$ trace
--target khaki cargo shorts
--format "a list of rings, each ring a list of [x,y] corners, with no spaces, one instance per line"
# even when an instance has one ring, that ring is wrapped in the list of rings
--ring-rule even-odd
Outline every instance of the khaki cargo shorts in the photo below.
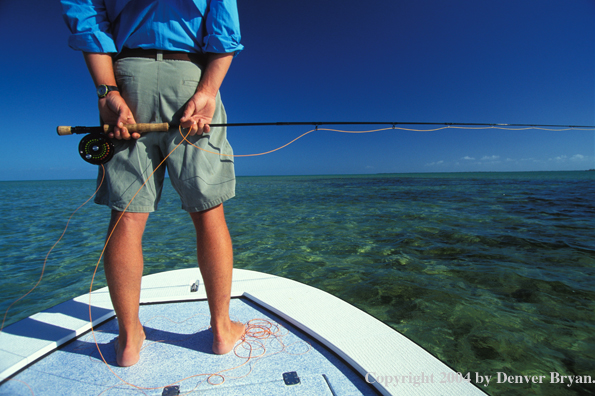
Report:
[[[232,148],[227,140],[225,127],[214,127],[208,134],[189,136],[187,140],[211,153],[200,150],[184,141],[176,150],[176,147],[183,139],[177,127],[173,127],[167,132],[153,132],[142,134],[138,140],[113,140],[115,147],[115,155],[105,166],[106,176],[95,199],[96,203],[106,205],[115,210],[146,213],[157,210],[166,173],[180,197],[183,209],[189,212],[203,211],[216,206],[235,195],[235,178]],[[201,68],[192,62],[175,60],[156,60],[144,58],[125,58],[117,61],[114,66],[118,86],[138,123],[156,123],[167,122],[178,125],[186,103],[195,91],[201,76]],[[217,106],[212,124],[227,123],[225,110],[218,93]],[[104,174],[100,166],[98,184]],[[166,156],[167,160],[155,171]]]

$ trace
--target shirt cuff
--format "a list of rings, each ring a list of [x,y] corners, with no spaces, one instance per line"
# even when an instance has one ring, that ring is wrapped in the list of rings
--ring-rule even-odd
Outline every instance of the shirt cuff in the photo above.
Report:
[[[245,48],[240,42],[239,37],[231,36],[221,36],[212,34],[208,35],[204,38],[202,50],[205,53],[235,53],[234,57]]]
[[[111,36],[103,32],[97,31],[99,32],[89,32],[73,34],[69,38],[68,44],[73,49],[93,53],[116,53],[117,51],[116,46]]]

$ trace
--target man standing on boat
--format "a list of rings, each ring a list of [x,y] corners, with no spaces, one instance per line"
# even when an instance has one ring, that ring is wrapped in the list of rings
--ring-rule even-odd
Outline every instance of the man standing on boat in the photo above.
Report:
[[[184,142],[176,149],[182,138],[176,127],[167,132],[129,133],[124,124],[166,122],[190,129],[189,141],[194,145],[227,154],[232,153],[224,128],[211,128],[209,124],[226,123],[226,117],[218,91],[235,55],[242,50],[236,0],[61,0],[65,19],[72,33],[69,39],[70,47],[83,52],[86,63],[97,90],[99,111],[102,123],[114,125],[115,155],[105,166],[105,179],[94,201],[111,207],[111,219],[108,232],[109,241],[104,255],[104,267],[111,297],[119,323],[117,362],[120,366],[130,366],[137,363],[145,334],[139,319],[140,286],[143,269],[142,236],[149,213],[157,209],[165,174],[163,165],[150,177],[164,158],[172,184],[180,196],[183,209],[188,211],[196,229],[198,261],[208,298],[213,336],[213,353],[227,354],[244,333],[244,325],[230,320],[229,311],[233,257],[231,240],[225,219],[222,203],[235,195],[235,174],[231,157],[205,153]]]

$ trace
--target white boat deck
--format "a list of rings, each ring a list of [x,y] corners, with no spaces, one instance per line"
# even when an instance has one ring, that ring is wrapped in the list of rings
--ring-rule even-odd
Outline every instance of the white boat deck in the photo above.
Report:
[[[485,395],[480,389],[463,381],[448,367],[416,344],[393,329],[353,306],[321,290],[284,278],[248,270],[234,269],[232,297],[240,297],[256,309],[265,308],[328,348],[341,358],[359,374],[359,385],[342,384],[343,380],[311,374],[297,356],[291,367],[299,367],[300,385],[286,386],[281,378],[269,378],[264,381],[247,383],[241,381],[243,395],[249,385],[255,394],[306,394],[311,385],[313,394],[320,394],[320,387],[333,390],[338,395],[368,393],[366,381],[372,382],[375,390],[384,395]],[[0,385],[0,394],[49,394],[37,388],[28,391],[30,384],[18,378],[32,368],[31,364],[46,356],[59,358],[59,354],[49,354],[62,345],[82,335],[90,338],[89,305],[94,325],[100,329],[95,332],[98,344],[107,345],[118,334],[114,319],[102,327],[98,325],[114,316],[107,288],[92,292],[91,299],[88,293],[7,327],[0,335],[0,380],[9,379]],[[150,275],[143,278],[141,303],[145,304],[184,301],[200,301],[206,298],[199,271],[195,268]],[[257,314],[253,312],[246,313],[247,317],[242,316],[246,309],[239,301],[232,301],[232,314],[243,322]],[[117,368],[111,363],[113,371],[131,375],[142,367],[143,353],[150,353],[142,351],[140,364],[131,368]],[[118,380],[90,394],[105,394],[114,389],[122,390],[122,383]],[[148,375],[155,379],[163,374],[163,366],[172,366],[167,363],[159,364],[160,354],[152,355],[160,374]],[[255,370],[248,375],[261,378],[273,371],[259,364],[261,371]],[[90,343],[80,339],[65,346],[75,351]],[[192,312],[205,311],[203,318],[208,326],[208,310],[203,302],[202,307],[192,306]],[[148,320],[164,314],[151,311],[143,306],[141,310]],[[209,347],[208,333],[199,332],[197,338]],[[231,394],[233,388],[216,386],[209,389],[210,393],[227,388],[224,394]],[[159,392],[143,390],[144,394],[166,394],[161,381]],[[172,335],[162,330],[159,336],[148,336],[148,340]],[[182,324],[176,322],[176,336],[180,338]],[[197,281],[200,286],[196,292],[191,292],[191,284]],[[179,383],[182,392],[191,392],[194,386],[184,391],[185,383]],[[171,308],[162,307],[171,310],[166,316],[174,321]],[[143,372],[145,376],[152,370],[144,366]],[[89,356],[96,364],[100,357]],[[209,353],[200,347],[195,346],[199,352]],[[181,311],[181,305],[176,305],[175,312]],[[113,353],[113,345],[105,356]],[[19,388],[23,393],[13,393]],[[111,380],[117,377],[110,373]],[[311,360],[310,365],[319,364]],[[174,382],[180,377],[172,377]],[[263,388],[265,382],[269,388]]]

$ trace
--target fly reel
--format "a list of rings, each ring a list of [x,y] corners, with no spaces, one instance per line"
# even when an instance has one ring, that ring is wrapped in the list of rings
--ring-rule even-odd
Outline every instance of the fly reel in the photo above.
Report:
[[[94,132],[84,136],[79,143],[79,153],[82,159],[87,162],[96,165],[107,163],[114,155],[114,146],[111,140],[103,134]]]
[[[79,142],[79,153],[82,159],[87,162],[96,165],[107,163],[114,156],[114,146],[110,138],[105,134],[113,131],[113,126],[107,125],[97,127],[77,126],[58,126],[57,131],[58,135],[62,136],[74,134],[88,134]],[[125,124],[124,126],[130,132],[144,133],[149,132],[163,132],[168,131],[170,127],[169,123],[143,123],[139,124]]]

